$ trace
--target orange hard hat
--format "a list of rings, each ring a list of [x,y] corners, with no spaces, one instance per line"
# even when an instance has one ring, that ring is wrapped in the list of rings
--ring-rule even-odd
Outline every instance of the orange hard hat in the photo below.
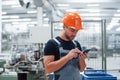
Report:
[[[72,28],[76,30],[80,30],[83,29],[82,25],[82,21],[80,15],[78,13],[74,12],[69,12],[67,13],[66,13],[62,20],[62,22],[63,22],[65,26]]]

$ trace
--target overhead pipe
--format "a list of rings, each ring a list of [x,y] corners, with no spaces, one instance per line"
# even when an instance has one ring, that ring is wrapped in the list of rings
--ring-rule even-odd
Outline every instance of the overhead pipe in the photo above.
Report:
[[[41,7],[46,10],[46,12],[48,16],[51,20],[54,20],[53,16],[55,16],[56,14],[56,16],[61,18],[63,15],[64,14],[61,10],[57,9],[57,8],[52,1],[53,0],[33,0],[35,5],[37,6],[35,7]],[[55,13],[54,14],[54,15],[51,14]],[[51,15],[52,15],[52,16],[51,17]]]

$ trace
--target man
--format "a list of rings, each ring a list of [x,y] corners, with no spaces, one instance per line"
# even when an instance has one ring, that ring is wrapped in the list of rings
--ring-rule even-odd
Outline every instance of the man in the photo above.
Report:
[[[85,58],[88,56],[81,51],[81,47],[78,41],[74,41],[73,39],[74,39],[78,31],[79,30],[83,29],[82,26],[82,21],[79,15],[75,12],[69,12],[67,13],[66,13],[62,20],[63,24],[63,31],[60,36],[58,36],[54,39],[49,40],[46,45],[44,49],[44,61],[45,71],[48,73],[54,72],[54,80],[80,80],[80,73],[79,71],[83,72],[86,66],[85,62]]]

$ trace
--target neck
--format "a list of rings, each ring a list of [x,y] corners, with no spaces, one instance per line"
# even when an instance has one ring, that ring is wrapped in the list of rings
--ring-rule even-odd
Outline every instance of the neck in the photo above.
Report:
[[[65,37],[65,34],[63,32],[60,36],[60,38],[66,41],[70,41]]]

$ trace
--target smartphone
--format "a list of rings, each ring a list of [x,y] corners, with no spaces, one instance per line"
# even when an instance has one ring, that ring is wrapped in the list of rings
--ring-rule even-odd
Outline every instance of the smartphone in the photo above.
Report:
[[[82,51],[84,52],[82,53],[87,53],[92,49],[86,49]]]

